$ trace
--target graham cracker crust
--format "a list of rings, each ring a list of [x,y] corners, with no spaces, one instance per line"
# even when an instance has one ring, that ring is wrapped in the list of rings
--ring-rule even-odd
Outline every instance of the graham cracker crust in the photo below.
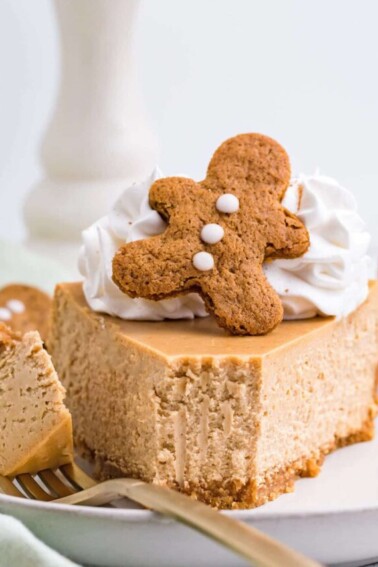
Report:
[[[334,441],[319,449],[319,451],[310,458],[306,457],[295,461],[283,469],[271,471],[259,482],[253,479],[246,483],[242,483],[239,479],[230,479],[223,482],[199,483],[184,482],[183,486],[173,483],[167,482],[167,486],[180,491],[217,509],[251,509],[262,505],[277,498],[282,494],[294,491],[295,481],[302,477],[314,477],[319,474],[326,455],[340,448],[356,443],[369,441],[374,438],[374,419],[377,412],[375,407],[371,407],[368,417],[360,430],[352,432],[345,437],[336,437]],[[77,449],[81,456],[95,463],[95,476],[101,480],[118,477],[127,476],[127,471],[122,471],[117,465],[106,458],[96,454],[84,444],[80,443]]]
[[[320,473],[325,457],[330,453],[340,448],[356,443],[369,441],[374,438],[374,419],[376,415],[376,409],[372,408],[369,412],[369,416],[360,430],[353,432],[342,438],[335,437],[334,442],[320,448],[318,453],[309,458],[299,459],[282,469],[269,472],[263,480],[258,483],[254,479],[244,484],[234,480],[228,481],[221,486],[214,484],[205,488],[199,485],[185,487],[182,491],[218,509],[251,509],[262,505],[277,498],[284,493],[294,492],[295,480],[306,477],[315,477]]]

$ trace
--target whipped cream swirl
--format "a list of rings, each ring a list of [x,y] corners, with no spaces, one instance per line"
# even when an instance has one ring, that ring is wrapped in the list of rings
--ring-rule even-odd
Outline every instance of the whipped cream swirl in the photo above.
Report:
[[[264,265],[265,274],[283,302],[285,319],[300,319],[323,315],[344,316],[351,312],[367,298],[370,260],[367,254],[370,242],[370,237],[358,213],[354,196],[334,180],[321,175],[307,176],[302,175],[293,180],[284,197],[283,205],[303,221],[310,234],[310,247],[307,253],[298,259],[273,261]],[[114,206],[110,213],[83,232],[83,244],[80,254],[79,267],[84,279],[84,293],[88,303],[93,310],[132,320],[190,319],[208,315],[200,295],[190,294],[157,302],[143,299],[132,299],[120,291],[112,280],[112,260],[118,249],[125,243],[150,237],[162,233],[166,227],[165,221],[149,206],[149,190],[153,182],[163,175],[156,168],[151,176],[143,182],[128,187]]]
[[[143,299],[133,299],[124,294],[112,280],[112,261],[117,251],[123,244],[143,239],[162,233],[166,229],[166,224],[157,212],[151,209],[149,202],[149,190],[154,181],[163,176],[157,167],[145,181],[132,185],[125,190],[108,215],[102,218],[87,229],[82,233],[83,245],[80,252],[79,263],[79,269],[84,278],[83,290],[88,303],[94,311],[101,312],[131,320],[146,320],[157,321],[165,319],[190,319],[208,316],[203,301],[197,294],[190,294],[157,302]]]
[[[278,260],[265,264],[264,269],[267,278],[282,300],[286,319],[299,319],[313,317],[317,315],[342,317],[352,312],[367,298],[369,290],[368,284],[372,269],[372,262],[368,254],[371,239],[363,221],[357,211],[356,201],[352,193],[341,186],[334,179],[318,174],[311,176],[301,175],[292,181],[283,200],[283,205],[302,220],[310,234],[310,247],[306,254],[296,259],[288,260]]]

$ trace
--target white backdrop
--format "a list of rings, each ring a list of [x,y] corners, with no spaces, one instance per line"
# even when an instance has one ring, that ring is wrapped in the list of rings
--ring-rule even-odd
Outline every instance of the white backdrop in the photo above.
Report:
[[[378,180],[378,35],[376,29],[378,18],[378,1],[372,0],[142,0],[135,42],[139,76],[147,110],[160,144],[160,165],[165,173],[183,172],[201,178],[212,151],[226,137],[244,131],[259,131],[277,138],[287,149],[292,158],[293,170],[311,172],[318,166],[322,172],[336,177],[355,192],[362,212],[377,240]],[[38,160],[38,145],[52,108],[59,78],[59,56],[56,26],[49,0],[0,0],[0,236],[22,237],[23,230],[20,212],[24,195],[40,175]]]

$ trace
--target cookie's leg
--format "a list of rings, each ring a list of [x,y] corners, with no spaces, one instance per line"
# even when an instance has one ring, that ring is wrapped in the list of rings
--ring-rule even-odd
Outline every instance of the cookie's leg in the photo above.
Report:
[[[246,270],[235,273],[225,267],[219,272],[202,280],[201,285],[202,295],[209,311],[214,314],[220,325],[235,334],[242,335],[259,335],[268,333],[281,322],[283,315],[283,308],[279,297],[267,281],[260,266],[253,267],[248,266]]]

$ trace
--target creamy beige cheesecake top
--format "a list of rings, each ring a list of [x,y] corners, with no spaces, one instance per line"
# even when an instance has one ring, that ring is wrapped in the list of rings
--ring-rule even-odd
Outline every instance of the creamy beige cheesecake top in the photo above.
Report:
[[[325,333],[335,322],[335,318],[331,317],[292,321],[284,321],[270,334],[263,336],[232,336],[218,326],[212,317],[187,320],[155,322],[146,321],[128,321],[98,313],[98,317],[108,324],[116,325],[121,333],[125,334],[131,339],[141,343],[158,352],[168,357],[187,356],[218,356],[261,357],[277,349],[282,348],[295,341],[303,341],[304,336],[310,340],[314,333]],[[81,284],[77,283],[66,283],[59,286],[63,291],[69,294],[83,311],[87,310],[88,316],[92,317],[94,313],[88,306],[83,294]]]

